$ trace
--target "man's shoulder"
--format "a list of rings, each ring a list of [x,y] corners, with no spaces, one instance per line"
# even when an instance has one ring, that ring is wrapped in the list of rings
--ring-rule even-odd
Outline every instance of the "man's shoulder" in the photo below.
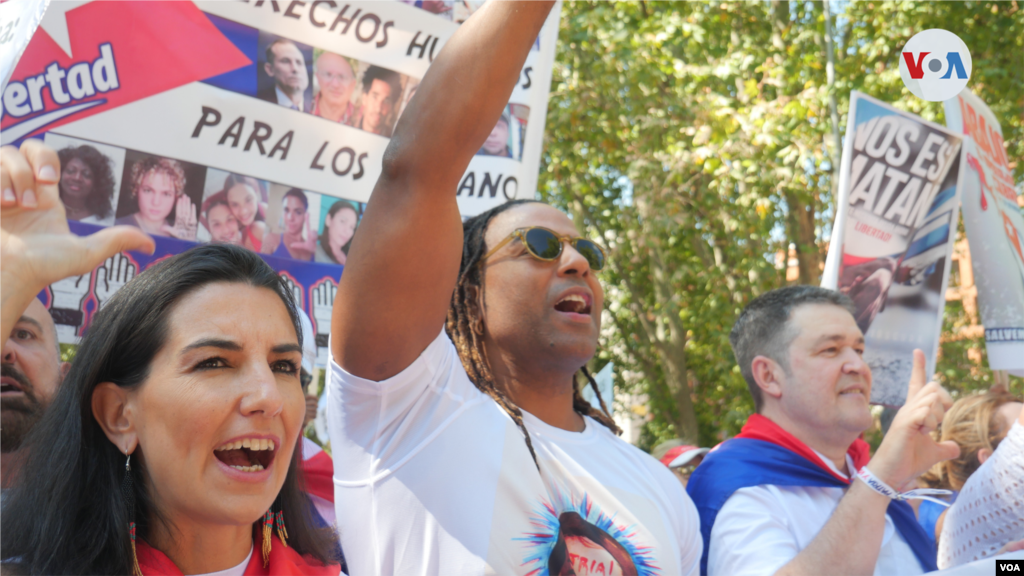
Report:
[[[274,103],[277,103],[277,97],[275,87],[274,85],[262,87],[256,94],[257,98]]]

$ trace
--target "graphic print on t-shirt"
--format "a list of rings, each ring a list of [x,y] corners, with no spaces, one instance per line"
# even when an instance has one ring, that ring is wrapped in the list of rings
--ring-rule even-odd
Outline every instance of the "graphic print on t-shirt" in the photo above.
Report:
[[[637,542],[639,532],[634,525],[627,526],[616,522],[614,517],[601,512],[599,505],[585,494],[578,496],[563,489],[556,489],[550,502],[543,500],[530,516],[532,531],[514,540],[525,542],[527,547],[523,565],[529,569],[528,576],[657,576],[661,572],[654,562],[652,548]]]

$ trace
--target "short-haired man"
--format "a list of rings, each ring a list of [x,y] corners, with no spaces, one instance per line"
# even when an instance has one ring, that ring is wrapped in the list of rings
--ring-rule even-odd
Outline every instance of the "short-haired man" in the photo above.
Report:
[[[39,420],[54,395],[59,384],[70,365],[61,361],[55,325],[46,308],[38,299],[34,299],[17,320],[3,346],[0,361],[0,455],[0,484],[5,489],[17,472],[20,448],[25,437]]]
[[[61,364],[55,326],[49,314],[33,293],[12,288],[22,285],[27,273],[42,275],[46,285],[68,277],[82,275],[116,253],[127,250],[141,249],[151,254],[155,247],[152,239],[134,227],[112,226],[85,237],[70,234],[64,208],[59,199],[60,162],[57,153],[36,139],[26,139],[19,150],[11,146],[0,147],[0,187],[3,191],[0,208],[0,341],[4,342],[0,372],[2,377],[0,437],[2,482],[5,487],[17,470],[17,456],[15,452],[50,400],[70,365]],[[43,270],[31,270],[42,259],[54,264]],[[50,258],[53,253],[63,255],[61,259]]]
[[[385,152],[382,170],[346,261],[333,308],[327,418],[333,454],[337,519],[346,560],[353,574],[695,574],[701,549],[696,512],[679,483],[662,464],[615,436],[613,419],[584,400],[579,390],[598,343],[603,292],[596,275],[605,262],[597,244],[580,237],[569,217],[552,207],[538,202],[507,203],[462,222],[453,190],[504,109],[529,51],[553,3],[549,2],[487,2],[449,39],[420,84]]]
[[[923,353],[916,351],[906,404],[900,409],[874,458],[859,435],[873,424],[868,405],[873,375],[863,359],[864,338],[852,314],[853,304],[845,295],[818,287],[794,286],[775,290],[756,298],[743,310],[730,335],[733,351],[755,401],[755,411],[738,436],[709,453],[691,477],[687,490],[698,506],[705,546],[701,572],[712,575],[896,574],[914,575],[935,569],[935,549],[906,502],[889,498],[936,462],[956,456],[958,449],[954,443],[936,443],[929,433],[937,427],[951,399],[937,383],[925,383]]]
[[[307,97],[306,90],[309,84],[309,79],[304,55],[295,43],[286,39],[278,39],[267,46],[265,53],[264,71],[274,82],[273,86],[261,90],[256,96],[261,99],[300,111],[311,111],[311,97]]]
[[[355,127],[369,132],[387,137],[391,137],[392,127],[389,120],[401,92],[401,81],[399,73],[376,66],[370,66],[364,74],[362,81],[362,90],[361,107],[355,122]]]

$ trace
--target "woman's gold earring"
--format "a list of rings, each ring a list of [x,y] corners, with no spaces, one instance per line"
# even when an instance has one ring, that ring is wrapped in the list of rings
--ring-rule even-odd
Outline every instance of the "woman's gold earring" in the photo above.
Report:
[[[133,481],[130,464],[130,454],[125,450],[126,457],[125,474],[122,484],[122,492],[127,504],[129,520],[129,533],[132,556],[132,572],[133,576],[143,576],[138,562],[136,550],[136,524],[134,520],[135,514],[135,501]]]

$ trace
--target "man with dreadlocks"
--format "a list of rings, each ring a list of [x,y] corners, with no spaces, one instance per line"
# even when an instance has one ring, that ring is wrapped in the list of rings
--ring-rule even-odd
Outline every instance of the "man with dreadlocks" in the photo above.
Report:
[[[349,254],[333,309],[328,411],[339,531],[351,574],[620,574],[676,576],[696,573],[702,548],[696,509],[672,474],[660,463],[620,439],[606,409],[595,410],[581,397],[580,386],[594,383],[583,366],[595,355],[604,293],[595,273],[604,265],[604,254],[596,244],[579,236],[569,217],[537,201],[509,203],[462,222],[453,190],[505,107],[528,53],[550,9],[551,2],[488,2],[448,40],[401,118],[384,157],[382,171]]]

